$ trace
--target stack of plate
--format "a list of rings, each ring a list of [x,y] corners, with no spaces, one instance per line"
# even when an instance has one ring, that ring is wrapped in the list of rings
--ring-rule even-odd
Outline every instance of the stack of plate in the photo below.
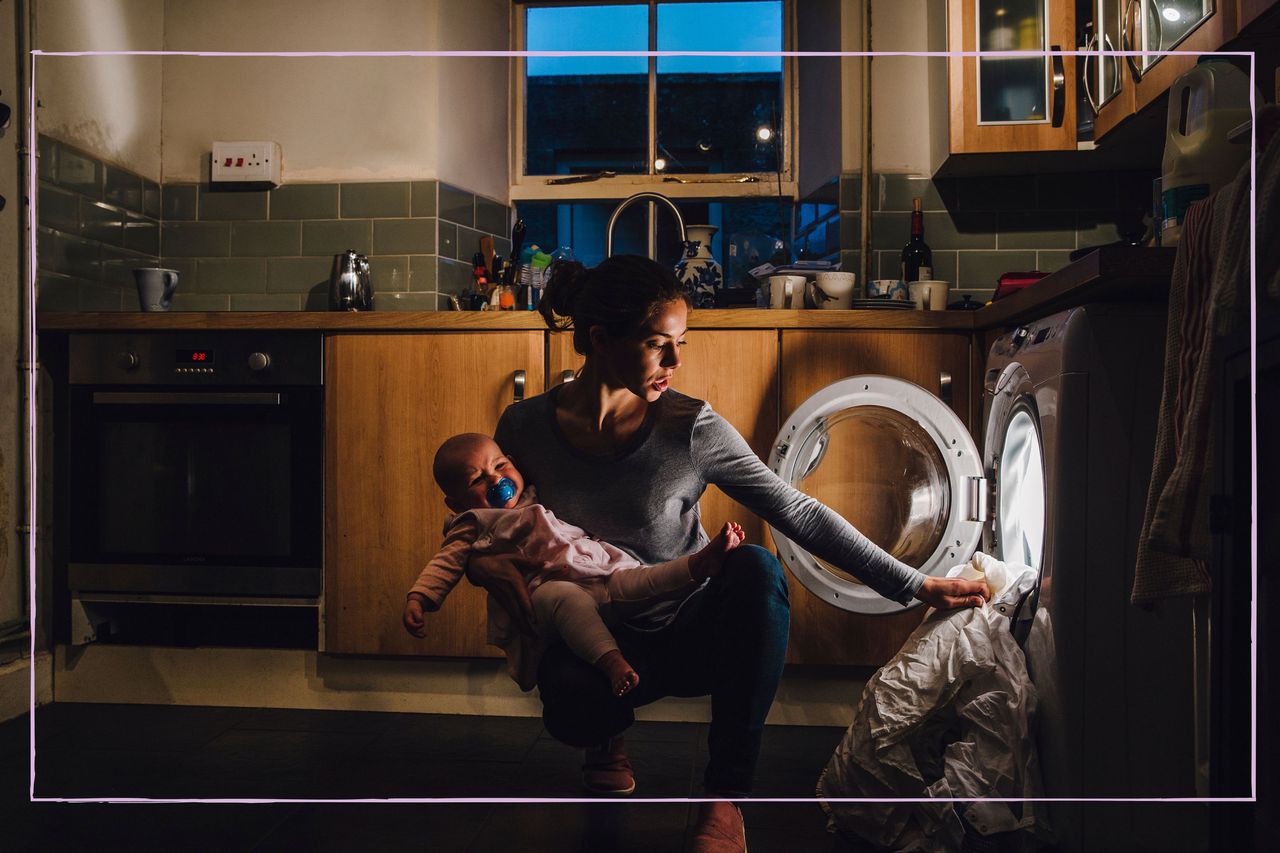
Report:
[[[880,298],[876,299],[856,299],[852,301],[851,307],[854,309],[879,309],[902,310],[914,310],[916,305],[912,302]]]

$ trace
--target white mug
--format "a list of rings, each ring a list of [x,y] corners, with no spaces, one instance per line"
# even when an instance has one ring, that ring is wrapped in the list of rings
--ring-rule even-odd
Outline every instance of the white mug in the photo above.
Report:
[[[807,280],[803,275],[776,275],[768,277],[769,307],[775,309],[803,308],[805,291]]]
[[[179,274],[177,270],[158,268],[135,268],[133,272],[137,286],[141,311],[160,312],[169,310],[171,298],[177,286]]]
[[[947,306],[949,289],[949,282],[940,280],[922,280],[912,284],[920,284],[928,290],[923,306],[926,310],[941,311],[946,310]]]
[[[816,308],[827,309],[851,309],[856,280],[855,273],[845,272],[828,271],[816,273],[816,288],[813,292],[812,299]]]
[[[916,310],[927,310],[929,303],[929,285],[925,282],[916,281],[908,283],[908,291],[910,299]]]

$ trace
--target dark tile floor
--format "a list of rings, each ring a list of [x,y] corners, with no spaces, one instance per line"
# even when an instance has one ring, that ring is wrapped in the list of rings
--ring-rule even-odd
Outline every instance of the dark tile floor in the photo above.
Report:
[[[36,710],[37,798],[318,799],[454,797],[583,797],[578,776],[580,753],[549,738],[538,719],[380,713],[55,703]],[[323,803],[215,804],[29,803],[28,716],[0,724],[0,840],[5,850],[311,850],[548,851],[686,851],[697,806],[687,803]],[[641,722],[628,731],[628,745],[638,779],[637,797],[674,798],[698,796],[706,755],[706,725]],[[808,797],[842,733],[837,727],[768,727],[757,776],[758,797]],[[827,853],[844,847],[825,831],[825,818],[817,803],[748,803],[744,809],[751,853]]]

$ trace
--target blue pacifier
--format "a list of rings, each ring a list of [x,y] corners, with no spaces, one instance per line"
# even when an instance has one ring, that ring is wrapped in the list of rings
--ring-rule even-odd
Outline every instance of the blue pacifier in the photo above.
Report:
[[[486,490],[486,500],[491,508],[502,508],[516,495],[516,484],[509,478],[504,477]]]

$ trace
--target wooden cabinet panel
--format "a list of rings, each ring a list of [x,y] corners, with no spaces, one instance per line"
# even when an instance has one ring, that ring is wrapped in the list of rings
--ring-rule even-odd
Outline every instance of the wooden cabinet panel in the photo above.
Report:
[[[1195,66],[1199,54],[1216,51],[1235,34],[1236,5],[1230,0],[1217,0],[1215,11],[1182,41],[1171,49],[1180,53],[1165,55],[1145,72],[1135,86],[1135,110],[1140,111],[1155,100],[1165,94],[1178,76]]]
[[[388,655],[498,656],[499,651],[485,644],[485,593],[463,581],[450,595],[440,611],[428,617],[426,641],[410,637],[401,625],[404,596],[424,564],[439,546],[447,509],[430,473],[437,445],[446,437],[465,430],[492,433],[503,409],[512,401],[515,370],[526,370],[526,394],[543,390],[544,334],[535,330],[511,332],[343,335],[330,336],[326,343],[325,652]]]
[[[950,120],[950,150],[951,154],[1027,151],[1076,151],[1076,56],[1066,56],[1050,60],[1049,79],[1052,85],[1054,61],[1061,61],[1064,88],[1061,119],[1056,127],[1050,119],[1035,123],[979,124],[978,58],[974,56],[950,56],[948,61]],[[972,52],[987,48],[978,46],[977,0],[948,0],[948,45],[951,50]],[[1048,4],[1047,45],[1068,51],[1075,50],[1075,4],[1060,0],[1051,0]],[[1050,84],[1050,102],[1044,107],[1051,120],[1053,110],[1053,90]],[[1012,45],[1001,50],[1014,49]]]
[[[767,459],[770,445],[778,432],[778,365],[777,332],[773,330],[694,330],[689,333],[686,346],[682,351],[682,365],[676,372],[672,387],[683,393],[709,402],[715,410],[739,431],[762,459]],[[772,548],[766,524],[711,485],[701,499],[702,525],[712,535],[729,519],[741,523],[748,541]],[[563,371],[579,369],[584,359],[573,351],[571,334],[551,334],[548,347],[549,374],[552,384],[560,383]]]
[[[782,410],[784,418],[815,392],[831,383],[856,374],[883,374],[909,380],[937,394],[941,373],[950,373],[951,406],[971,431],[970,394],[970,336],[964,333],[783,330],[782,335]],[[879,666],[889,659],[923,617],[924,607],[890,616],[863,616],[845,612],[817,598],[789,574],[792,608],[792,636],[788,662]]]

